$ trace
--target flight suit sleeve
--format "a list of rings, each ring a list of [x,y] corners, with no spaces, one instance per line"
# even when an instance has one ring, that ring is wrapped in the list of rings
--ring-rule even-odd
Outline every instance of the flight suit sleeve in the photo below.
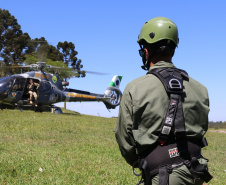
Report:
[[[132,99],[130,93],[125,89],[120,105],[118,118],[115,129],[115,134],[118,145],[122,155],[128,163],[132,166],[134,163],[138,158],[137,157],[135,143],[134,138],[132,133],[133,123],[133,110]]]
[[[39,88],[39,84],[38,83],[34,83],[36,87],[36,90],[40,89]]]

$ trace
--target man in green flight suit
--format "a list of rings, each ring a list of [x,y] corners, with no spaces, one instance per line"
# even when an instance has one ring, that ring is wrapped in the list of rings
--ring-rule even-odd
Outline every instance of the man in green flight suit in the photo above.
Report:
[[[186,185],[201,184],[205,181],[207,182],[213,177],[208,173],[207,160],[201,154],[201,148],[207,145],[205,138],[203,137],[207,131],[208,127],[209,100],[207,89],[201,84],[193,79],[183,70],[177,69],[172,62],[172,58],[179,41],[178,34],[178,30],[176,24],[167,18],[161,17],[157,17],[150,20],[143,25],[138,39],[138,43],[141,48],[139,52],[142,58],[143,64],[142,68],[149,71],[147,74],[132,81],[125,88],[119,110],[119,114],[115,130],[116,139],[122,155],[129,164],[135,168],[139,167],[142,171],[142,176],[141,180],[138,184],[144,182],[144,184],[175,185]]]

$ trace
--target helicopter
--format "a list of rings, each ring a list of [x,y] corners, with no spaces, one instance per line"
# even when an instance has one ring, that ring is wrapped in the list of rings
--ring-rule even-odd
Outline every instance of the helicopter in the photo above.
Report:
[[[68,88],[65,87],[69,85],[69,82],[62,82],[59,75],[55,74],[47,73],[42,70],[45,68],[61,68],[49,65],[46,65],[45,62],[37,62],[36,64],[32,64],[19,67],[36,68],[37,70],[15,75],[7,76],[0,78],[0,108],[2,109],[8,106],[19,108],[22,112],[24,107],[33,107],[36,112],[42,112],[42,107],[47,106],[53,108],[55,113],[59,114],[63,113],[61,108],[55,106],[54,103],[65,102],[83,102],[92,101],[103,102],[108,110],[111,109],[115,109],[120,103],[122,96],[122,94],[119,88],[121,82],[122,76],[115,75],[112,79],[110,84],[105,91],[104,94],[98,94],[80,90]],[[28,87],[30,80],[39,85],[39,89],[36,89],[37,95],[37,100],[36,105],[32,104],[31,103]]]

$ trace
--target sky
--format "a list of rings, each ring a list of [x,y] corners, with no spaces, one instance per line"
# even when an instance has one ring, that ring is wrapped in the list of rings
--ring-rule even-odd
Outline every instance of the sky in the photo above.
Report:
[[[138,53],[139,47],[137,40],[141,28],[145,22],[155,17],[166,17],[171,19],[178,26],[180,43],[179,44],[172,61],[176,67],[186,70],[190,76],[203,84],[208,89],[210,101],[210,106],[209,121],[226,121],[226,60],[224,55],[226,52],[226,16],[225,12],[226,0],[211,1],[213,0],[196,0],[184,1],[176,0],[172,1],[164,0],[155,1],[151,0],[141,0],[137,1],[133,0],[116,0],[112,1],[100,0],[95,1],[91,0],[82,1],[76,0],[32,0],[0,0],[0,8],[9,10],[10,14],[15,16],[21,26],[22,31],[28,33],[32,39],[43,37],[52,45],[56,46],[60,42],[68,41],[74,43],[78,53],[77,57],[82,60],[85,70],[108,73],[104,76],[89,74],[84,78],[74,78],[69,80],[69,88],[72,88],[102,94],[108,86],[113,76],[118,75],[123,76],[120,88],[123,93],[127,83],[147,73],[141,69],[142,62]],[[76,103],[67,103],[67,108],[85,114],[109,117],[114,117],[118,115],[118,107],[114,110],[108,111],[103,103],[96,103],[92,102],[86,103],[74,102]],[[64,106],[61,102],[58,106]]]

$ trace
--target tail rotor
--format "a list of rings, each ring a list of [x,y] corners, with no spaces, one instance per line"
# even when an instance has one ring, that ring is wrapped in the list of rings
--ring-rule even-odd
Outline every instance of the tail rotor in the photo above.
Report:
[[[105,100],[104,102],[108,110],[109,109],[115,109],[115,107],[119,105],[122,97],[122,94],[119,88],[121,82],[122,76],[115,75],[112,79],[112,80],[109,86],[106,90],[104,94],[106,99]]]

